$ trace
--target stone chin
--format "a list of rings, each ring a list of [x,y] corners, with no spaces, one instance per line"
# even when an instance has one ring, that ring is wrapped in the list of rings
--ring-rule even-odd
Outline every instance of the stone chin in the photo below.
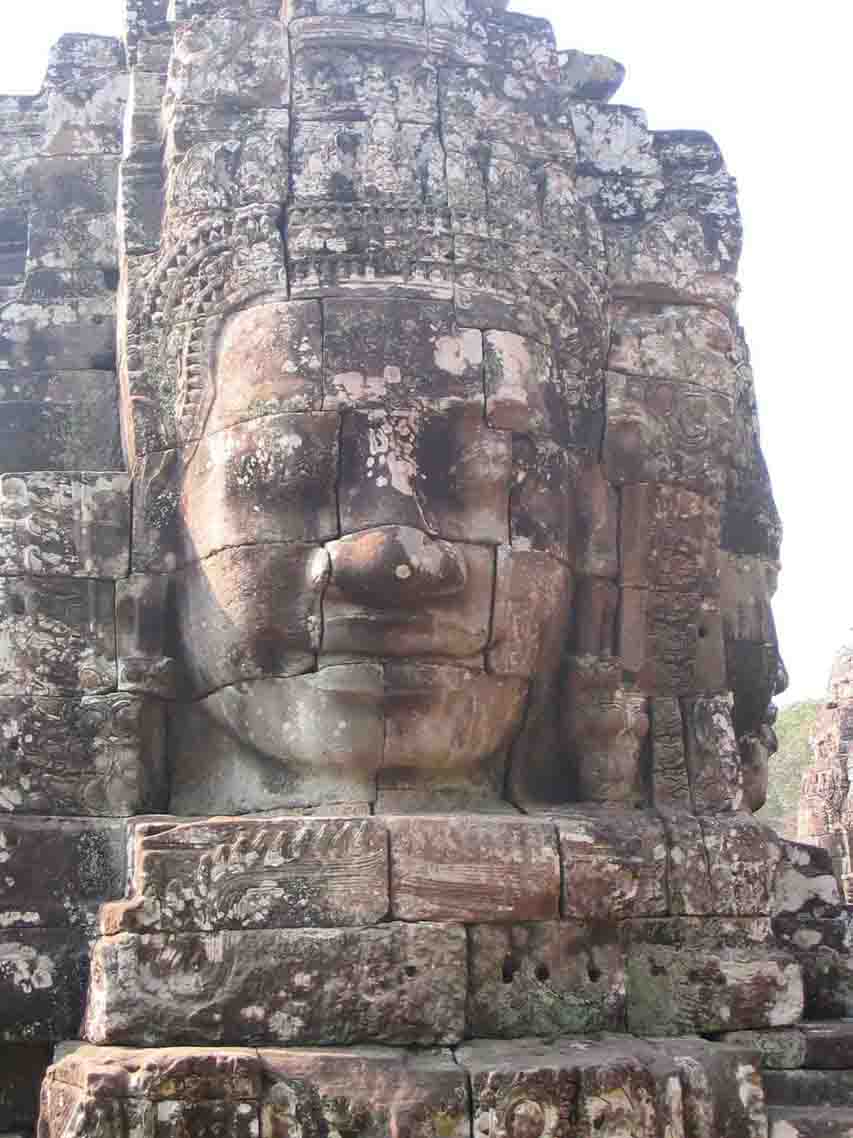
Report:
[[[426,660],[360,661],[321,666],[317,672],[297,677],[263,679],[226,688],[200,702],[174,709],[172,728],[172,812],[179,813],[245,812],[374,801],[380,791],[449,792],[486,800],[501,800],[507,754],[521,723],[528,683],[524,678],[496,676],[474,668]]]

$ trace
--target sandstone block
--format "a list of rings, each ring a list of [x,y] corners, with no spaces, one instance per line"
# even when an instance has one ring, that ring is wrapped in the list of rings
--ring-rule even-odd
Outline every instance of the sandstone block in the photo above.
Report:
[[[559,52],[561,87],[573,98],[589,101],[597,101],[606,102],[616,93],[624,80],[625,70],[623,65],[614,60],[602,55],[592,55],[573,50]]]
[[[51,302],[22,298],[5,306],[0,317],[0,363],[5,368],[37,371],[115,371],[115,295],[101,289],[101,295],[59,298]]]
[[[637,1039],[606,1037],[604,1041],[559,1039],[547,1042],[528,1039],[489,1042],[481,1039],[463,1046],[456,1055],[471,1078],[475,1134],[557,1135],[570,1128],[580,1136],[629,1134],[638,1138],[650,1138],[661,1131],[679,1133],[684,1123],[678,1071],[674,1062]]]
[[[512,440],[513,475],[510,499],[510,538],[514,549],[543,552],[570,564],[574,561],[575,534],[574,529],[574,498],[573,487],[577,471],[577,457],[560,445],[516,433]]]
[[[466,1138],[470,1131],[468,1092],[465,1074],[447,1052],[410,1053],[375,1047],[311,1051],[306,1049],[262,1050],[260,1056],[266,1087],[262,1113],[263,1138],[286,1138],[299,1126],[303,1133],[322,1132],[324,1128],[362,1133],[417,1134],[429,1138]]]
[[[807,1046],[807,1038],[802,1028],[780,1028],[773,1030],[748,1030],[725,1033],[720,1037],[723,1042],[757,1052],[760,1057],[761,1065],[764,1069],[778,1070],[797,1069],[805,1065]]]
[[[129,529],[130,479],[124,474],[106,474],[40,472],[0,475],[0,573],[5,576],[23,574],[32,575],[114,578],[126,576],[129,563]]]
[[[685,721],[685,736],[687,765],[694,808],[701,813],[716,813],[739,809],[743,802],[743,777],[729,699],[723,695],[684,700],[681,710]]]
[[[824,919],[837,916],[842,902],[838,883],[829,853],[825,850],[802,843],[787,841],[781,841],[782,857],[774,883],[772,912],[774,917],[798,916]]]
[[[268,676],[300,675],[313,669],[323,630],[321,599],[329,574],[329,558],[320,546],[288,544],[250,546],[222,551],[177,571],[174,581],[174,612],[178,625],[189,694],[193,699],[225,686]]]
[[[282,24],[278,20],[246,17],[241,9],[241,19],[230,19],[214,15],[199,23],[182,24],[178,26],[171,59],[167,100],[176,103],[218,106],[235,110],[285,106],[287,102],[286,61],[288,57]]]
[[[64,929],[21,929],[4,931],[0,936],[0,1039],[4,1042],[44,1042],[77,1036],[83,1007],[88,941],[85,931]]]
[[[124,885],[125,857],[125,825],[120,821],[91,819],[63,819],[40,817],[7,817],[0,820],[0,861],[4,869],[0,883],[0,922],[4,928],[30,928],[57,929],[64,926],[90,928],[94,926],[99,904],[121,894]]]
[[[408,299],[368,300],[330,299],[323,303],[327,406],[410,410],[416,407],[436,408],[459,404],[475,403],[482,409],[483,395],[483,335],[479,330],[457,326],[451,303]]]
[[[173,575],[161,574],[152,575],[135,574],[116,582],[116,643],[119,690],[139,693],[174,700],[184,688],[183,666],[179,659],[179,631],[176,625],[175,603],[176,583]]]
[[[583,464],[578,474],[575,490],[577,516],[575,520],[576,553],[575,566],[578,573],[596,577],[616,579],[619,573],[619,543],[618,530],[620,514],[620,506],[617,490],[607,481],[602,465]]]
[[[604,460],[609,480],[619,484],[663,482],[685,487],[701,494],[717,494],[722,490],[732,450],[734,409],[731,398],[721,393],[679,381],[627,377],[611,371],[607,377],[607,427],[604,446]]]
[[[165,806],[164,737],[164,715],[161,705],[126,693],[102,696],[25,698],[21,696],[0,698],[0,719],[4,723],[0,744],[0,807],[4,812],[124,817]]]
[[[106,906],[101,918],[104,933],[160,931],[167,933],[319,926],[365,926],[378,923],[388,914],[388,862],[386,826],[370,818],[336,818],[216,820],[158,827],[156,832],[139,833],[135,842],[131,900]]]
[[[606,106],[598,103],[578,101],[571,106],[571,115],[577,139],[579,168],[585,172],[652,177],[659,173],[659,165],[644,112],[635,108],[620,106]]]
[[[271,303],[245,309],[227,321],[218,341],[216,367],[218,373],[229,378],[217,394],[207,427],[210,434],[263,416],[302,412],[319,411],[323,402],[322,379],[323,336],[321,306],[316,301]]]
[[[691,809],[690,792],[685,752],[683,722],[680,703],[675,697],[663,696],[649,700],[651,727],[652,767],[652,792],[654,805],[663,811]]]
[[[468,926],[470,973],[467,1008],[467,1030],[471,1036],[508,1037],[619,1030],[625,1021],[625,965],[617,927],[558,921],[525,924],[479,925]]]
[[[275,415],[240,424],[202,440],[184,477],[182,512],[187,534],[186,561],[204,558],[221,549],[247,544],[322,540],[337,535],[338,523],[335,496],[339,418],[335,413]],[[143,481],[141,508],[144,514],[146,485]]]
[[[401,123],[388,130],[375,119],[350,121],[342,117],[336,121],[298,121],[293,136],[291,150],[292,189],[295,201],[300,204],[324,201],[361,202],[445,206],[447,198],[442,151],[436,115],[434,123]]]
[[[544,920],[559,916],[560,867],[553,826],[514,818],[490,818],[464,815],[441,817],[385,817],[390,837],[391,885],[391,915],[400,920],[517,921]]]
[[[13,472],[30,471],[119,470],[123,468],[119,435],[117,379],[113,371],[41,371],[13,370],[0,374],[0,470]]]
[[[479,546],[433,540],[415,528],[390,526],[344,537],[325,546],[331,562],[331,581],[323,596],[322,652],[367,654],[383,658],[402,657],[470,658],[485,652],[489,640],[495,563],[494,551]]]
[[[684,304],[709,302],[727,311],[733,309],[736,295],[735,276],[742,243],[742,235],[734,181],[723,169],[713,173],[697,170],[685,179],[672,179],[651,213],[633,223],[620,224],[618,216],[608,227],[609,271],[614,289],[622,296],[659,302],[663,300]]]
[[[688,1135],[722,1134],[736,1138],[766,1138],[767,1123],[762,1075],[753,1052],[739,1045],[709,1043],[695,1038],[668,1040],[653,1040],[654,1048],[671,1059],[677,1069],[681,1084],[684,1132]]]
[[[260,1098],[261,1092],[261,1067],[258,1053],[254,1050],[223,1047],[173,1047],[157,1049],[100,1048],[78,1043],[51,1071],[47,1082],[75,1088],[94,1098],[104,1100],[113,1097],[124,1099],[143,1098],[154,1102],[186,1099],[208,1101]]]
[[[720,540],[720,519],[719,502],[673,486],[642,483],[622,488],[621,541],[620,550],[623,585],[635,588],[651,588],[682,592],[696,592],[709,597],[718,595],[720,587],[718,555]]]
[[[670,918],[631,921],[627,953],[627,1021],[630,1032],[664,1035],[695,1031],[713,1031],[786,1026],[798,1022],[803,1010],[803,982],[800,968],[791,954],[769,947],[769,922],[761,919]]]
[[[121,934],[102,939],[95,945],[85,1028],[86,1038],[97,1043],[163,1044],[208,1041],[296,1044],[377,1042],[401,1045],[454,1043],[462,1039],[467,970],[465,936],[462,926],[389,924],[370,929],[309,929],[164,935]]]
[[[487,428],[480,407],[461,405],[442,411],[409,412],[354,411],[344,414],[341,438],[341,464],[339,490],[342,529],[345,533],[379,525],[401,525],[424,528],[444,540],[504,544],[508,541],[508,517],[512,463],[510,435]]]
[[[116,689],[114,591],[112,582],[68,578],[56,580],[39,577],[0,577],[0,696],[71,693],[77,691],[92,693],[108,692]]]
[[[170,157],[169,176],[165,186],[166,211],[170,219],[214,210],[235,210],[258,204],[279,202],[287,196],[289,112],[286,108],[257,110],[237,116],[220,107],[179,104],[171,110],[166,143]],[[153,125],[159,130],[160,116],[158,112],[153,118]]]
[[[782,856],[779,841],[773,831],[760,823],[747,813],[703,817],[699,819],[708,863],[714,915],[746,917],[770,914],[777,867]]]
[[[573,578],[569,568],[548,553],[502,546],[497,551],[496,584],[492,615],[492,634],[487,656],[489,670],[494,674],[532,677],[544,675],[552,671],[565,645],[571,613]]]
[[[674,379],[721,391],[732,398],[735,393],[735,370],[739,361],[734,331],[729,317],[716,309],[701,307],[624,303],[617,305],[614,315],[613,337],[608,366],[611,370],[631,375]]]
[[[726,689],[726,673],[720,611],[716,598],[693,592],[683,593],[651,589],[626,588],[621,590],[620,637],[620,653],[625,669],[635,674],[637,687],[652,695],[688,695],[700,692],[720,692]]]
[[[576,920],[608,922],[635,916],[654,916],[667,912],[666,875],[667,848],[662,824],[652,814],[617,809],[584,807],[560,810],[552,815],[557,827],[562,865],[562,916]]]

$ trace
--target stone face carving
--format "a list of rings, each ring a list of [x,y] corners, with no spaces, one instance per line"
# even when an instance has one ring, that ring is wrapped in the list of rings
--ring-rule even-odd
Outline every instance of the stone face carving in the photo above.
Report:
[[[128,152],[122,175],[122,406],[134,480],[132,578],[119,588],[119,686],[171,702],[172,808],[185,814],[374,800],[381,794],[452,795],[461,803],[533,798],[652,805],[656,764],[681,763],[665,777],[687,786],[699,767],[658,752],[650,699],[674,697],[688,720],[699,700],[735,691],[735,735],[743,751],[706,808],[738,808],[748,767],[751,805],[761,798],[762,747],[772,748],[766,709],[777,685],[773,629],[746,629],[731,612],[766,586],[747,572],[721,594],[721,558],[738,565],[753,552],[725,542],[723,506],[738,462],[760,467],[755,438],[737,448],[737,419],[751,383],[732,304],[739,233],[731,179],[707,136],[651,133],[641,112],[604,104],[622,73],[610,60],[557,53],[547,24],[459,3],[372,8],[334,2],[236,12],[221,4],[175,10],[168,61],[162,16],[133,19],[134,52],[150,50],[154,61],[133,64]],[[142,186],[159,187],[163,208],[142,227],[136,202]],[[769,664],[763,686],[756,684],[744,660],[760,644]],[[165,137],[165,165],[145,147],[158,114]]]
[[[771,700],[784,681],[770,605],[778,566],[779,526],[758,441],[749,357],[735,314],[740,227],[733,181],[706,134],[650,131],[642,111],[607,103],[624,72],[613,60],[557,50],[549,24],[479,0],[126,0],[127,43],[77,36],[60,43],[39,96],[0,99],[0,804],[0,1041],[31,1048],[78,1035],[86,980],[85,1046],[57,1065],[45,1083],[40,1138],[206,1133],[259,1137],[396,1134],[427,1138],[656,1134],[766,1138],[766,1118],[756,1069],[741,1050],[689,1040],[652,1045],[624,1033],[773,1032],[809,1013],[853,1008],[843,917],[826,854],[780,841],[749,816],[761,804],[773,740]],[[32,1052],[3,1055],[32,1091]]]

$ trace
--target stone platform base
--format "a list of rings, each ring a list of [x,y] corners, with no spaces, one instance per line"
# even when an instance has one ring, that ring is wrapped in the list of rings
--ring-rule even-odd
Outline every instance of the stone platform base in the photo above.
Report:
[[[547,1043],[523,1038],[514,1042],[472,1041],[457,1050],[404,1051],[390,1048],[308,1049],[175,1048],[136,1050],[84,1046],[50,1069],[44,1085],[38,1138],[322,1138],[562,1138],[766,1138],[767,1123],[761,1077],[753,1053],[738,1047],[688,1038],[654,1040],[614,1035],[593,1039],[563,1038]]]
[[[774,877],[784,863],[773,836],[749,816],[658,818],[652,812],[572,809],[540,817],[455,815],[153,820],[137,824],[133,843],[130,897],[103,908],[101,937],[94,949],[84,1038],[100,1046],[246,1045],[259,1046],[455,1046],[470,1038],[550,1037],[612,1031],[661,1036],[777,1026],[798,1022],[803,1010],[802,972],[793,952],[780,948],[770,932]]]

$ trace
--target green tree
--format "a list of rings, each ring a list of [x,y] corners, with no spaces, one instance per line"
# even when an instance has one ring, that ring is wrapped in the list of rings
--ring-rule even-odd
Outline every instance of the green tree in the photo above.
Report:
[[[814,730],[817,715],[823,704],[823,700],[807,700],[790,704],[780,710],[775,728],[779,743],[779,751],[770,761],[769,784],[767,802],[756,817],[772,826],[782,835],[789,838],[797,838],[797,815],[801,778],[812,760],[809,739]]]

